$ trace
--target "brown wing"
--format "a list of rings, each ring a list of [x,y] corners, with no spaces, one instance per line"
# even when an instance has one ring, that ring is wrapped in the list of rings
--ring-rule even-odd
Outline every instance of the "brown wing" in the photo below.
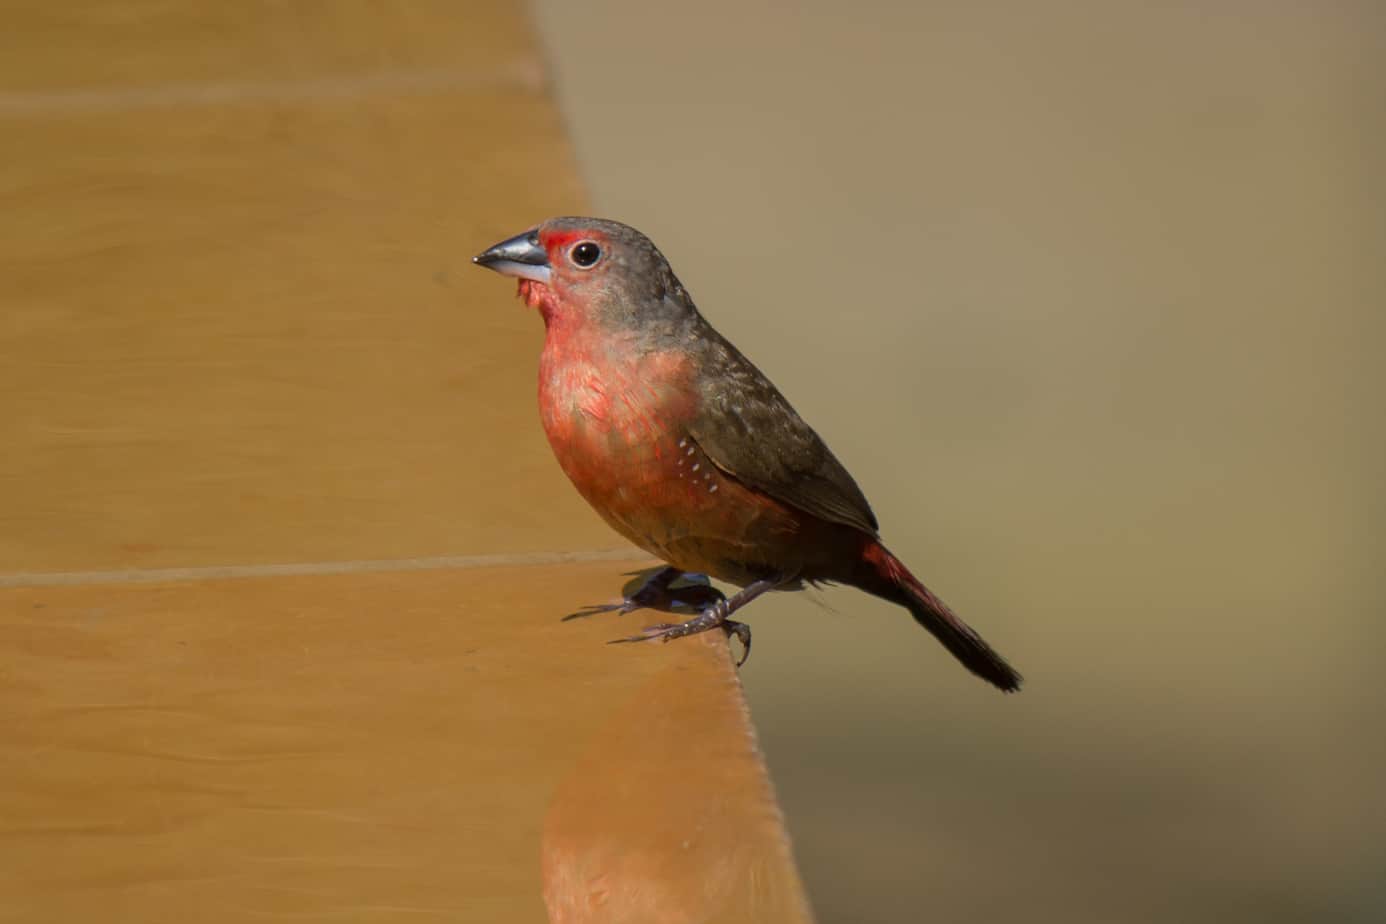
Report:
[[[798,414],[773,384],[731,344],[709,330],[702,344],[701,407],[689,427],[690,435],[719,468],[751,487],[824,520],[844,524],[875,537],[878,531],[877,521],[862,491],[814,430]]]

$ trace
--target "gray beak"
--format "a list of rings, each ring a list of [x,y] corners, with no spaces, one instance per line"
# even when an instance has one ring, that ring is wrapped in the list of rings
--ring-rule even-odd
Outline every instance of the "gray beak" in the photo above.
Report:
[[[526,279],[548,285],[551,272],[546,253],[540,244],[537,229],[531,229],[523,233],[498,243],[472,258],[474,263],[505,275]]]

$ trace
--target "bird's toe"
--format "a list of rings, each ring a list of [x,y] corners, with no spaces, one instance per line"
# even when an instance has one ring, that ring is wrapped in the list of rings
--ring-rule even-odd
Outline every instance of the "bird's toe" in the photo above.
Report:
[[[639,634],[612,640],[609,644],[613,644],[650,641],[657,639],[665,641],[677,636],[676,630],[681,628],[681,624],[658,624],[644,627]]]
[[[636,608],[629,599],[618,602],[602,604],[587,605],[578,610],[563,616],[561,621],[569,621],[609,612],[619,612],[623,614],[631,611]]]

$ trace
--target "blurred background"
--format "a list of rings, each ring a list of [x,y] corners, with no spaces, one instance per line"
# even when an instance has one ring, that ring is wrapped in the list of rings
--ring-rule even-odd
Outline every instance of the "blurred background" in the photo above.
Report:
[[[1004,699],[960,671],[904,613],[852,591],[766,600],[752,611],[757,650],[742,676],[811,898],[822,921],[1379,921],[1386,918],[1386,811],[1383,712],[1382,450],[1383,166],[1386,161],[1386,16],[1380,3],[706,3],[537,2],[558,95],[596,211],[641,227],[660,245],[708,318],[771,376],[850,468],[877,510],[887,544],[1028,676],[1023,693]]]

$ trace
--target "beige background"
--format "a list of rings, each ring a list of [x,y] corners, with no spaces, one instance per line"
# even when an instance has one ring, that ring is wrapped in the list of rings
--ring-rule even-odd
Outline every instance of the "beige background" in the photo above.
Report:
[[[961,672],[903,613],[848,590],[824,594],[830,613],[801,597],[767,600],[753,609],[757,654],[743,674],[811,896],[823,922],[930,920],[1363,922],[1386,917],[1386,821],[1382,721],[1381,449],[1382,163],[1386,163],[1386,19],[1373,3],[648,4],[539,2],[539,17],[582,171],[599,211],[642,227],[662,246],[710,319],[764,367],[849,465],[877,508],[888,543],[1028,674],[1025,693],[1004,699]]]

